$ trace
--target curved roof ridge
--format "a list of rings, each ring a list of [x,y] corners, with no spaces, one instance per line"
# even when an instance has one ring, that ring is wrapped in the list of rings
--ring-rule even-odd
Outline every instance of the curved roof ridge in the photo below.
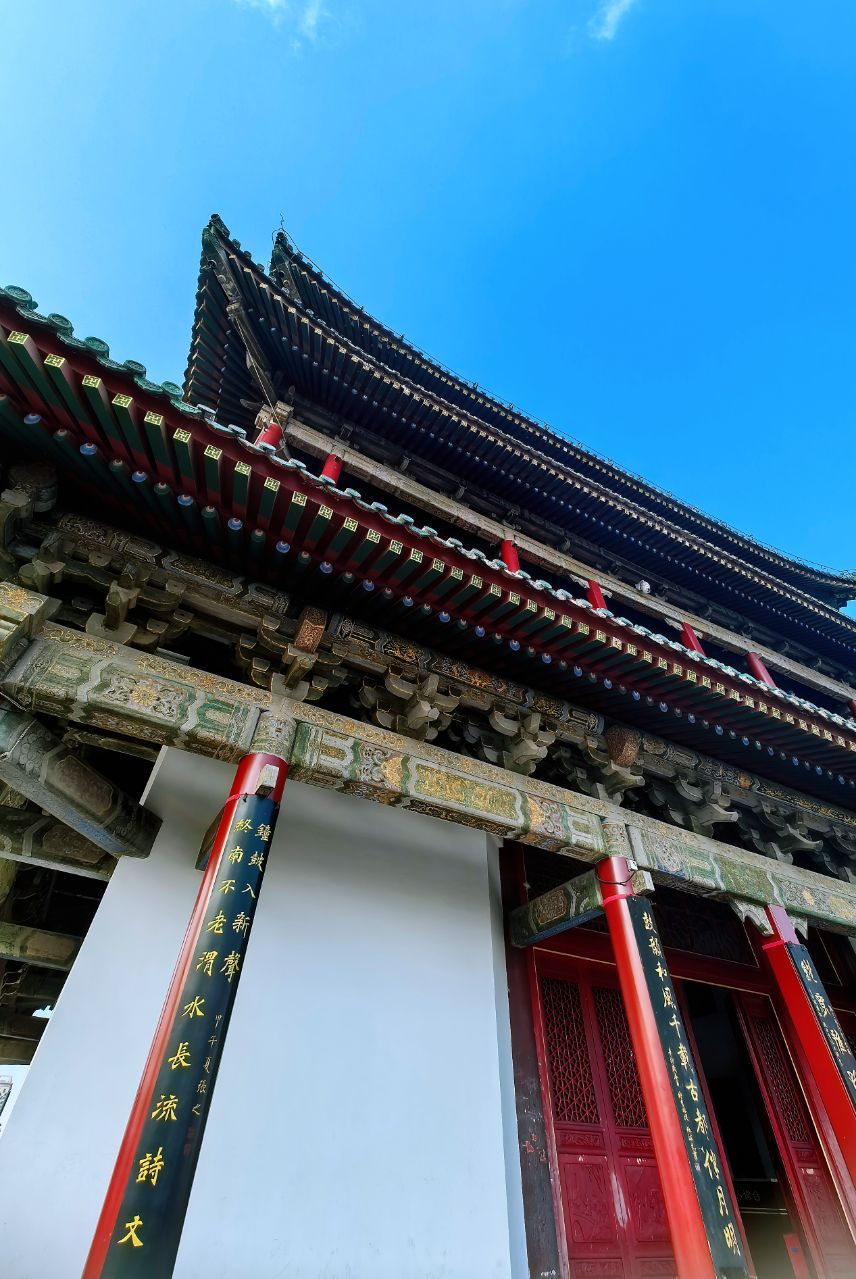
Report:
[[[740,531],[726,521],[712,515],[585,444],[580,440],[523,411],[512,403],[493,395],[477,382],[470,382],[431,356],[404,336],[396,333],[361,306],[294,243],[283,229],[276,233],[269,274],[282,269],[276,263],[277,247],[284,249],[290,259],[297,260],[316,276],[323,285],[335,292],[355,315],[370,323],[386,338],[417,357],[430,369],[435,369],[455,382],[464,390],[478,393],[481,397],[517,419],[523,426],[543,433],[556,443],[570,447],[581,455],[606,465],[618,478],[631,480],[668,504],[692,515],[700,522],[725,534],[728,538],[756,548],[765,554],[799,570],[807,570],[811,575],[821,574],[836,586],[845,587],[852,579],[846,570],[838,570],[801,556],[786,553],[753,535]],[[223,224],[219,227],[231,239]]]
[[[777,591],[817,613],[825,613],[834,618],[842,618],[856,626],[856,620],[843,615],[826,601],[802,589],[796,584],[776,576],[773,571],[748,564],[731,550],[718,547],[697,531],[669,529],[668,522],[661,513],[648,511],[631,496],[611,493],[599,479],[577,474],[563,462],[547,457],[533,448],[531,456],[540,466],[548,465],[557,474],[560,467],[567,473],[563,481],[589,492],[638,517],[642,522],[670,533],[689,546],[689,538],[701,552],[724,564],[726,556],[735,572],[759,582],[761,572]],[[403,386],[411,386],[413,396],[442,410],[445,405],[454,418],[463,424],[468,420],[480,430],[485,425],[467,409],[444,400],[437,393],[413,381],[407,375],[385,366],[376,356],[370,356],[372,364]],[[312,323],[331,336],[345,350],[349,346],[353,357],[369,367],[367,355],[345,335],[332,328],[322,317],[312,312]],[[499,426],[490,426],[499,441],[509,447],[511,440]],[[292,304],[309,314],[302,302]]]
[[[769,588],[816,614],[841,621],[842,615],[825,600],[802,589],[796,583],[779,578],[768,568],[748,563],[732,550],[716,546],[699,531],[682,529],[669,525],[667,517],[657,511],[646,510],[638,501],[638,496],[612,493],[600,479],[576,472],[563,461],[540,454],[533,445],[529,455],[532,460],[551,470],[565,482],[596,495],[629,513],[636,512],[642,523],[657,527],[688,545],[693,544],[701,554],[710,556],[743,577],[762,582],[761,573]],[[351,337],[332,326],[326,318],[307,306],[293,288],[273,279],[273,286],[283,295],[290,309],[305,316],[318,333],[326,333],[331,340],[367,369],[374,368],[405,388],[410,387],[416,399],[440,409],[447,409],[452,418],[464,425],[468,422],[481,432],[489,431],[506,448],[514,442],[501,426],[481,420],[469,409],[443,399],[440,392],[417,383],[408,374],[385,365],[377,354],[365,351]],[[269,279],[262,266],[220,227],[214,228],[225,241],[215,250],[268,283]]]

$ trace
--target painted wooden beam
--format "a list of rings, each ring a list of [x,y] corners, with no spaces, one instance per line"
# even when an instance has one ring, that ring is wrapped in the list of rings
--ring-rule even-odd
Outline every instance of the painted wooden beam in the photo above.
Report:
[[[61,992],[66,976],[65,972],[37,967],[33,967],[26,971],[16,987],[15,996],[16,1007],[19,1011],[25,1005],[38,1009],[55,1004]]]
[[[0,1066],[15,1065],[28,1065],[32,1060],[38,1041],[15,1038],[8,1038],[0,1036]]]
[[[0,1038],[6,1038],[37,1042],[39,1041],[47,1024],[47,1019],[43,1017],[36,1017],[18,1013],[0,1014]]]
[[[160,818],[146,810],[111,781],[83,761],[38,720],[7,705],[0,707],[0,779],[102,850],[114,856],[124,855],[144,856],[148,854],[160,824]]]
[[[236,763],[247,753],[261,712],[270,708],[273,699],[270,693],[102,638],[50,623],[0,683],[0,687],[15,705],[31,712],[58,715],[76,723],[103,728],[159,745],[173,745],[192,752]]]
[[[117,861],[78,831],[53,817],[44,815],[40,810],[28,805],[25,809],[0,809],[0,858],[67,872],[94,879],[108,880]]]
[[[698,894],[762,905],[780,905],[817,925],[856,935],[856,886],[764,857],[594,798],[490,765],[303,703],[47,622],[42,631],[0,685],[19,705],[228,761],[236,761],[250,749],[277,753],[276,736],[297,730],[292,768],[295,779],[422,812],[593,863],[605,855],[602,823],[606,818],[628,829],[637,866],[651,872],[654,881]]]
[[[0,671],[6,671],[27,647],[34,636],[39,633],[45,621],[57,609],[57,602],[7,581],[1,581],[0,586]]]
[[[856,936],[856,886],[759,855],[594,798],[460,756],[436,746],[405,739],[392,732],[350,720],[305,703],[290,710],[298,724],[291,769],[293,778],[483,829],[489,833],[590,862],[601,860],[615,828],[628,833],[636,866],[650,872],[654,882],[722,900],[740,899],[756,905],[778,904],[817,925]]]
[[[9,960],[61,971],[69,971],[83,939],[63,934],[51,932],[24,925],[0,922],[0,959]]]
[[[509,920],[509,934],[512,945],[523,948],[578,926],[598,916],[603,910],[603,896],[596,870],[589,870],[533,899],[510,913]],[[629,880],[636,895],[652,892],[654,887],[652,878],[645,871],[635,871]],[[627,891],[618,886],[615,891]]]
[[[509,935],[512,945],[522,948],[589,921],[602,912],[602,899],[596,872],[591,869],[534,898],[509,914]]]

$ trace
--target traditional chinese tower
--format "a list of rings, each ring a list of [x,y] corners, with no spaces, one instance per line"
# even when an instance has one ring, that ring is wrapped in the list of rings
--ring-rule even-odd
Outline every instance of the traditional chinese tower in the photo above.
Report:
[[[838,610],[856,594],[852,579],[786,557],[722,525],[457,378],[360,310],[280,233],[265,272],[214,217],[206,228],[185,387],[157,383],[18,289],[0,290],[0,1064],[33,1063],[0,1145],[0,1234],[8,1279],[176,1274],[391,1279],[680,1275],[681,1279],[831,1279],[856,1274],[856,885],[856,622]]]

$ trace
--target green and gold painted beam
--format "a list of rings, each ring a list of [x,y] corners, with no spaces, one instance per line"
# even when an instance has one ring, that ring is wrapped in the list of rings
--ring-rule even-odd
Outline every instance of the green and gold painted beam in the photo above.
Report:
[[[599,861],[611,848],[604,832],[617,826],[629,836],[633,859],[655,880],[698,894],[764,905],[777,904],[821,926],[856,934],[856,887],[694,834],[605,802],[530,778],[306,704],[193,669],[171,660],[45,622],[39,635],[0,683],[0,688],[21,707],[235,763],[248,749],[280,752],[280,743],[294,734],[291,774],[295,779],[429,815],[590,862]]]
[[[56,609],[56,603],[44,596],[27,590],[10,582],[1,582],[0,587],[0,671],[7,669],[27,647],[30,641],[40,630],[45,621]]]
[[[7,704],[0,706],[0,780],[55,817],[103,851],[112,855],[147,856],[161,822],[156,815],[146,810],[111,781],[84,762],[39,721]]]
[[[509,918],[509,934],[512,944],[518,948],[533,945],[594,919],[603,911],[603,897],[597,873],[592,869],[534,898],[511,912]],[[636,870],[631,877],[631,888],[637,895],[652,892],[654,885],[648,872]]]
[[[820,926],[856,935],[856,887],[622,809],[618,806],[469,759],[427,744],[411,742],[395,734],[337,716],[313,706],[299,705],[292,712],[298,724],[290,774],[296,779],[325,785],[390,805],[406,807],[585,861],[597,862],[613,848],[612,831],[619,829],[638,868],[649,871],[655,883],[664,883],[695,894],[759,904],[778,904]]]
[[[230,762],[238,762],[249,749],[261,710],[271,707],[270,693],[102,638],[49,623],[24,656],[0,683],[0,687],[17,706],[35,713],[46,713],[161,745],[167,745]]]
[[[0,858],[55,870],[59,870],[98,880],[108,880],[116,864],[115,859],[79,832],[53,817],[44,815],[39,809],[29,805],[24,809],[0,809]]]

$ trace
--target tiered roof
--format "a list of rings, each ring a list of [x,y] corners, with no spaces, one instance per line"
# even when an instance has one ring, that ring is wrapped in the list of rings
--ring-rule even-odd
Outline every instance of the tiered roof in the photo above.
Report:
[[[209,405],[235,423],[250,426],[256,405],[273,396],[284,398],[293,387],[300,399],[326,411],[335,422],[357,424],[491,492],[500,506],[519,507],[640,566],[704,594],[718,591],[768,608],[776,595],[779,609],[799,613],[809,600],[836,609],[856,595],[852,578],[779,553],[711,518],[455,377],[357,307],[279,233],[268,273],[252,260],[215,216],[205,230],[195,320],[186,383],[188,400]]]
[[[608,610],[593,610],[574,585],[569,591],[518,571],[381,504],[314,474],[312,467],[252,441],[259,399],[278,400],[299,377],[307,407],[323,414],[338,397],[356,414],[412,441],[435,440],[437,449],[457,448],[456,433],[506,451],[527,482],[546,471],[545,456],[400,377],[309,312],[300,289],[319,288],[317,272],[298,286],[298,259],[291,250],[287,273],[278,246],[273,279],[247,257],[216,219],[206,230],[186,400],[174,384],[155,385],[136,361],[116,362],[100,339],[78,340],[64,316],[42,315],[24,289],[0,289],[0,431],[16,457],[26,453],[52,458],[65,478],[65,497],[87,509],[94,503],[124,528],[138,529],[263,580],[285,583],[300,573],[308,591],[336,608],[383,616],[397,608],[397,628],[417,632],[481,665],[514,665],[521,679],[654,728],[663,713],[674,716],[668,735],[691,742],[718,733],[717,755],[738,761],[746,749],[763,752],[773,774],[806,767],[805,786],[834,789],[856,777],[856,723],[701,655]],[[646,528],[656,527],[673,573],[742,596],[773,625],[784,622],[846,666],[856,653],[856,623],[821,602],[819,582],[843,580],[779,556],[791,575],[817,591],[800,590],[764,548],[751,544],[753,559],[727,551],[623,495],[632,476],[609,488],[615,468],[591,458],[604,483],[567,468],[563,501],[577,517],[596,518],[584,506],[586,493],[611,525],[641,560]],[[381,401],[354,382],[357,373],[400,405],[407,399],[410,417],[381,412]],[[324,352],[336,349],[339,363],[328,368]]]
[[[745,751],[762,752],[772,772],[807,769],[804,785],[834,790],[856,778],[856,723],[687,649],[678,643],[554,587],[465,546],[311,472],[301,461],[284,459],[269,445],[253,444],[242,427],[220,423],[210,411],[180,402],[174,386],[148,382],[142,364],[112,361],[104,342],[74,339],[68,320],[40,314],[24,291],[0,290],[0,431],[16,457],[29,454],[54,460],[81,509],[97,507],[124,527],[147,532],[270,581],[302,580],[315,597],[370,615],[397,609],[401,627],[429,634],[438,647],[449,645],[466,660],[512,668],[528,683],[546,687],[653,727],[664,713],[672,716],[670,735],[691,741],[710,732],[718,736],[717,754],[740,759]],[[848,619],[839,619],[852,646],[856,628]]]

